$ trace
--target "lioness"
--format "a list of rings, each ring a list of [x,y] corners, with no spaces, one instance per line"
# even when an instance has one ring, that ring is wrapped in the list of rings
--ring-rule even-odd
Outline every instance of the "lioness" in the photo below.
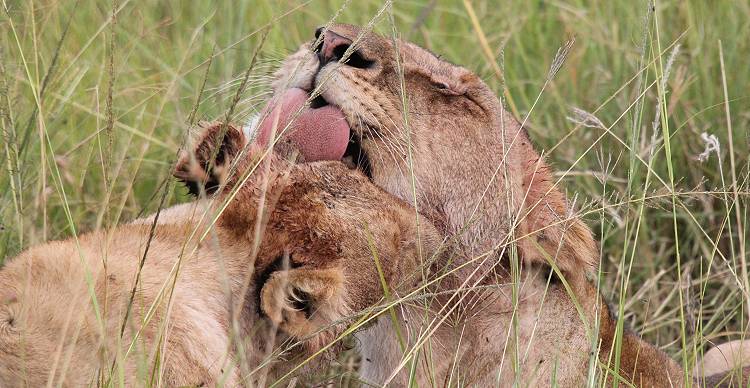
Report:
[[[434,297],[427,302],[405,304],[399,309],[397,322],[385,319],[359,334],[363,363],[361,377],[369,383],[405,386],[411,377],[420,386],[460,384],[483,386],[582,386],[589,376],[643,386],[671,387],[685,385],[686,372],[664,353],[628,331],[623,337],[620,357],[613,354],[616,323],[592,281],[599,262],[598,248],[589,228],[574,216],[561,191],[554,186],[550,168],[533,148],[527,132],[504,108],[491,89],[469,70],[447,62],[414,44],[348,25],[338,24],[316,30],[314,39],[284,61],[273,82],[275,96],[282,101],[301,92],[309,93],[316,107],[331,106],[342,111],[351,130],[351,140],[344,158],[366,173],[373,183],[414,206],[455,242],[456,254],[443,256],[426,269],[425,281],[438,278],[428,290]],[[397,339],[398,328],[409,334],[406,348]]]
[[[271,154],[256,168],[257,147],[251,147],[241,130],[214,125],[207,128],[191,152],[183,154],[175,174],[193,186],[210,180],[218,193],[214,198],[172,208],[160,214],[109,230],[36,246],[11,259],[0,272],[0,386],[92,386],[109,381],[126,385],[207,386],[264,385],[266,373],[274,377],[298,364],[299,357],[333,341],[342,318],[377,302],[384,293],[379,278],[396,285],[401,275],[417,265],[419,252],[433,251],[440,241],[436,231],[424,221],[419,247],[414,239],[416,215],[408,206],[372,185],[363,174],[348,169],[340,162],[324,162],[293,165]],[[304,344],[280,358],[270,354],[286,337],[285,332]],[[376,271],[372,251],[377,252],[383,272]],[[244,155],[230,172],[230,164],[238,154]],[[277,323],[284,332],[275,337]]]

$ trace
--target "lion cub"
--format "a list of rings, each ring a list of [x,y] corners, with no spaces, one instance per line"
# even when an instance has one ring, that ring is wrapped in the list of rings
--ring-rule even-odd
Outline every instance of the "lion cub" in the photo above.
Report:
[[[128,386],[161,383],[168,386],[263,385],[296,366],[293,355],[307,355],[334,340],[350,314],[377,303],[383,295],[379,274],[394,288],[419,261],[418,252],[433,252],[441,239],[427,222],[420,222],[420,244],[414,238],[418,216],[404,204],[370,183],[366,177],[336,161],[293,165],[272,154],[260,159],[261,150],[247,144],[244,134],[233,127],[213,126],[206,128],[191,152],[184,152],[174,174],[195,189],[201,183],[216,194],[211,199],[177,206],[136,222],[34,247],[11,259],[0,272],[0,386],[83,386],[122,381]],[[282,344],[303,344],[292,348],[281,361]],[[374,257],[378,258],[382,271],[377,272]]]

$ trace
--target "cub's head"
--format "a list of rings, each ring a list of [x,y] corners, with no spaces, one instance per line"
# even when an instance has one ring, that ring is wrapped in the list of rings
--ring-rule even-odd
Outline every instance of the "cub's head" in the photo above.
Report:
[[[478,254],[504,246],[511,231],[516,236],[520,254],[527,261],[547,263],[550,257],[561,269],[579,272],[581,267],[592,271],[598,260],[597,251],[589,230],[580,220],[571,219],[564,196],[556,187],[548,167],[533,148],[525,130],[503,107],[493,91],[469,70],[446,61],[425,49],[391,36],[382,36],[358,27],[337,24],[311,32],[311,40],[286,60],[278,71],[273,85],[276,99],[285,99],[302,91],[309,96],[311,110],[324,108],[340,111],[350,129],[350,141],[342,159],[361,170],[376,184],[396,196],[414,205],[449,235],[455,235],[471,253]],[[265,129],[273,119],[264,118]]]
[[[227,233],[257,244],[257,253],[248,252],[248,265],[256,265],[252,283],[260,314],[278,324],[282,331],[302,341],[309,349],[317,349],[334,340],[351,315],[378,304],[384,294],[384,286],[395,292],[418,280],[413,276],[420,260],[428,261],[437,251],[442,240],[433,226],[404,203],[371,183],[365,175],[337,161],[293,163],[248,141],[242,131],[230,125],[214,124],[205,126],[190,152],[183,152],[174,174],[199,192],[214,192],[216,209],[223,209],[216,225]]]

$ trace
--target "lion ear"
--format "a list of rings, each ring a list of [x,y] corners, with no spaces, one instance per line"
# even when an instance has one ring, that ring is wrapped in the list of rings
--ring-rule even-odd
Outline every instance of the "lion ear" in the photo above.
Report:
[[[220,185],[227,183],[232,162],[247,144],[247,139],[242,130],[231,124],[218,122],[201,122],[199,131],[189,147],[181,151],[174,172],[174,176],[183,182],[192,194],[197,196],[202,193],[211,194],[215,192]]]
[[[570,205],[563,194],[555,185],[551,169],[543,159],[525,141],[525,152],[527,158],[524,169],[523,186],[525,190],[524,216],[519,224],[522,237],[519,242],[519,248],[526,259],[544,264],[552,260],[565,275],[583,271],[583,275],[594,276],[599,264],[599,253],[597,245],[590,230],[581,219],[571,211]]]

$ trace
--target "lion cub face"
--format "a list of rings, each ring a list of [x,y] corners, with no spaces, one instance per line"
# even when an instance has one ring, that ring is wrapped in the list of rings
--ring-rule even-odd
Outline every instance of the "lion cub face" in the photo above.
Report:
[[[217,222],[218,227],[247,239],[257,247],[253,279],[261,313],[279,326],[285,333],[303,341],[309,349],[317,349],[332,341],[345,325],[344,318],[378,303],[385,293],[380,275],[390,289],[396,290],[413,280],[412,276],[419,263],[437,253],[442,239],[435,228],[406,204],[372,184],[364,174],[350,169],[338,161],[295,164],[272,152],[267,153],[256,145],[249,144],[242,131],[232,126],[214,124],[205,129],[192,154],[183,153],[175,174],[197,192],[203,189],[214,192],[218,207],[225,207]]]
[[[268,338],[278,338],[277,346],[289,337],[303,345],[293,355],[318,350],[335,340],[349,322],[350,316],[379,303],[384,293],[383,280],[391,291],[397,292],[421,260],[428,260],[441,241],[435,229],[402,202],[373,185],[366,177],[339,162],[291,163],[248,143],[242,132],[230,126],[214,125],[204,129],[194,147],[181,155],[175,174],[197,192],[213,192],[207,208],[211,216],[198,221],[195,216],[172,214],[167,222],[157,225],[151,252],[144,262],[140,286],[133,288],[143,247],[138,244],[148,240],[151,221],[122,225],[112,232],[114,238],[107,246],[101,233],[95,232],[72,240],[49,243],[35,247],[10,260],[0,273],[0,386],[40,386],[51,380],[79,387],[97,380],[97,369],[106,375],[114,363],[112,359],[130,340],[118,341],[121,335],[130,338],[136,330],[148,350],[155,346],[160,318],[144,323],[140,314],[154,306],[155,315],[166,314],[165,304],[154,304],[162,284],[169,283],[174,261],[181,257],[180,278],[175,282],[174,303],[169,320],[173,326],[175,342],[184,337],[190,344],[167,344],[172,360],[193,360],[177,366],[164,365],[167,382],[208,381],[224,373],[215,361],[222,358],[233,338],[229,332],[232,311],[237,311],[250,370],[266,364]],[[121,321],[132,290],[137,290],[127,325]],[[101,327],[91,302],[92,294],[98,301],[105,327]],[[275,358],[268,364],[281,371],[292,367]],[[108,265],[106,271],[100,266],[106,245]],[[125,363],[147,362],[134,354]],[[232,294],[228,299],[223,280],[228,279]],[[240,309],[229,308],[230,301],[239,301]],[[196,241],[204,231],[208,239]],[[197,332],[178,332],[193,327]],[[274,337],[277,327],[283,335]]]

